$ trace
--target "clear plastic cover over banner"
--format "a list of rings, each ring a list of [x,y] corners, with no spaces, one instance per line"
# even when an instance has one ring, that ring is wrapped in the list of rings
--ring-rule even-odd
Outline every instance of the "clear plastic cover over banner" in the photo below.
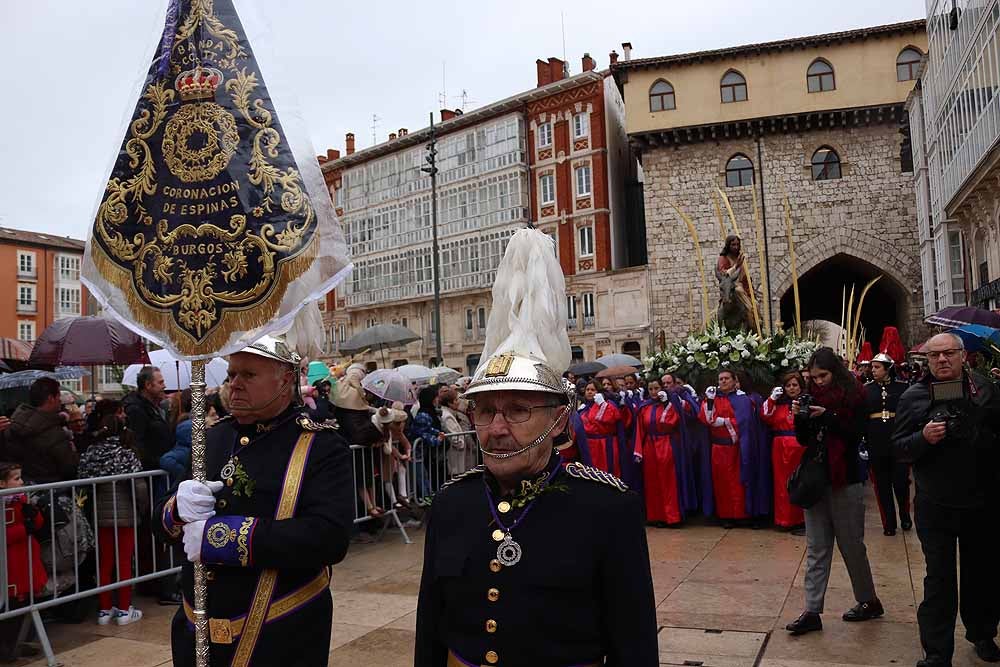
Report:
[[[167,9],[163,34],[136,94],[136,108],[122,130],[122,141],[107,172],[107,186],[97,204],[85,256],[82,280],[102,305],[131,328],[186,360],[202,359],[234,353],[263,336],[287,330],[305,305],[315,302],[345,278],[351,266],[344,236],[297,107],[272,53],[269,35],[250,0],[172,0]]]

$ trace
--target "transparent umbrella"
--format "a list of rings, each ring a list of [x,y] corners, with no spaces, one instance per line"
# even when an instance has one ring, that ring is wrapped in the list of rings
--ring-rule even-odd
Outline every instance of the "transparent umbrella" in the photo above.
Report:
[[[462,375],[453,369],[446,367],[440,367],[432,368],[417,364],[407,364],[394,369],[418,385],[423,385],[439,383],[452,383],[457,381]]]
[[[417,400],[412,381],[396,370],[380,369],[368,374],[362,381],[362,386],[365,390],[386,401],[399,401],[406,405],[413,405]]]

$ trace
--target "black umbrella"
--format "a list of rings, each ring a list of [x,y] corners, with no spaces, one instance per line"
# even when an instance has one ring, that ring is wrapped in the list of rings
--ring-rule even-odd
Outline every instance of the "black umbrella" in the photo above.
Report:
[[[353,353],[364,350],[378,350],[383,351],[383,365],[384,363],[384,349],[403,345],[420,340],[420,336],[403,326],[392,324],[380,324],[368,328],[352,336],[339,346],[341,351],[347,353]]]
[[[580,362],[570,367],[567,372],[574,374],[578,377],[591,376],[595,375],[599,372],[606,370],[607,367],[603,364],[598,362],[590,361],[588,362]]]

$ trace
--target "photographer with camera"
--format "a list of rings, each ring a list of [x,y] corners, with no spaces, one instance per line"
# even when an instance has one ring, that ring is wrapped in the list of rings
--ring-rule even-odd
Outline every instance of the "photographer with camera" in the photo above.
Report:
[[[795,430],[798,441],[814,452],[821,451],[826,461],[826,488],[816,501],[805,508],[806,540],[805,611],[785,628],[792,634],[799,635],[822,629],[821,617],[831,570],[834,542],[838,546],[848,571],[857,605],[842,615],[845,622],[867,621],[884,615],[884,609],[877,596],[864,542],[865,508],[864,490],[865,466],[859,455],[859,445],[864,429],[864,389],[830,347],[822,347],[813,354],[807,365],[810,376],[809,393],[791,402],[795,417]]]
[[[935,335],[927,344],[928,374],[904,393],[898,403],[893,443],[903,458],[912,461],[916,486],[915,509],[916,527],[926,561],[924,596],[917,613],[921,642],[927,657],[917,663],[918,667],[946,667],[952,664],[956,615],[960,608],[967,639],[974,644],[976,654],[986,662],[1000,662],[1000,651],[993,639],[997,636],[999,579],[991,561],[995,554],[994,522],[998,508],[998,474],[997,435],[1000,430],[1000,398],[989,380],[965,368],[966,355],[962,339],[951,333]],[[956,541],[961,554],[961,594],[957,582]]]

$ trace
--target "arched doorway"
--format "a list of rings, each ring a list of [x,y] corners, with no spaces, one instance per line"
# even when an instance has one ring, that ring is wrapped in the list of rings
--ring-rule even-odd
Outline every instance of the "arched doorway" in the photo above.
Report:
[[[861,314],[860,325],[864,328],[866,340],[877,346],[885,326],[897,326],[905,342],[907,336],[905,315],[908,311],[908,296],[905,290],[891,277],[872,264],[851,255],[840,253],[819,263],[799,278],[801,321],[824,320],[834,323],[840,323],[844,289],[845,285],[849,299],[852,285],[855,289],[855,304],[867,283],[878,275],[883,275],[882,279],[871,288],[865,298]],[[785,327],[791,327],[795,320],[794,292],[790,287],[781,297],[780,318]]]

